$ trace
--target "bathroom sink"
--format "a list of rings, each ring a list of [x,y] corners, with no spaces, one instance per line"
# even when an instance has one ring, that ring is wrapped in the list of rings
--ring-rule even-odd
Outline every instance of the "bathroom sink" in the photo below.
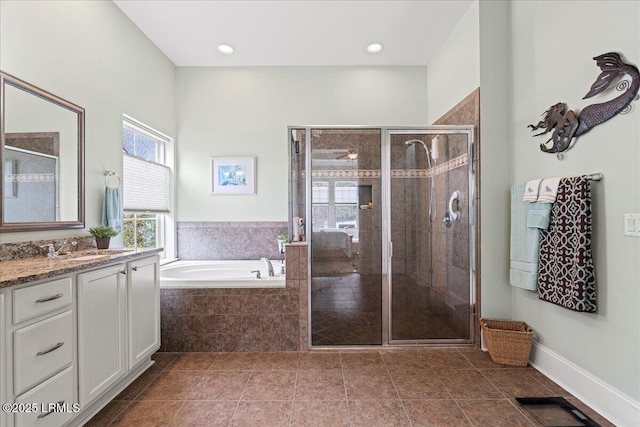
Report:
[[[94,255],[87,255],[76,257],[69,258],[72,260],[75,261],[86,261],[101,258],[102,258],[109,255],[107,254],[98,254]]]
[[[106,249],[104,250],[85,250],[76,252],[68,255],[66,259],[76,261],[87,261],[110,256],[127,252],[132,252],[132,249]]]
[[[94,250],[89,250],[77,251],[78,255],[82,256],[95,255],[105,256],[123,253],[128,252],[133,252],[133,250],[131,249],[98,249]]]

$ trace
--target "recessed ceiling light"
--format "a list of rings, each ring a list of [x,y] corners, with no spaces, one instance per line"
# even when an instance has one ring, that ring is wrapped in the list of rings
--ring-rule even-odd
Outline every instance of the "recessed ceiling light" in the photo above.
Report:
[[[223,54],[229,55],[233,53],[234,52],[234,48],[231,46],[226,44],[222,44],[218,46],[218,51],[222,53]]]
[[[373,43],[368,46],[367,49],[368,52],[373,54],[378,53],[383,50],[383,45],[378,43]]]

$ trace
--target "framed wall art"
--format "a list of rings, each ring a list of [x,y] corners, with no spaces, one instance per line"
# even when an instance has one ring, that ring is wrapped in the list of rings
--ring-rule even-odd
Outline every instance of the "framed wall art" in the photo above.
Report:
[[[256,157],[239,157],[237,158],[211,158],[211,193],[214,195],[224,195],[228,194],[243,195],[255,195],[256,179],[255,171],[256,169]]]

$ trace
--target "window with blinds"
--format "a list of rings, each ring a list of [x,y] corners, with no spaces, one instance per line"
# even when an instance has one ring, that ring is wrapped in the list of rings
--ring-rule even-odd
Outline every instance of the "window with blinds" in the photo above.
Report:
[[[123,207],[125,211],[156,212],[169,212],[169,184],[170,172],[169,168],[164,165],[143,159],[132,155],[124,154],[123,163]]]
[[[124,216],[124,243],[126,247],[139,248],[149,248],[163,246],[164,238],[164,216],[170,212],[170,181],[171,171],[169,167],[164,164],[165,158],[165,146],[169,142],[168,138],[148,127],[125,117],[123,124],[123,173],[122,192]]]

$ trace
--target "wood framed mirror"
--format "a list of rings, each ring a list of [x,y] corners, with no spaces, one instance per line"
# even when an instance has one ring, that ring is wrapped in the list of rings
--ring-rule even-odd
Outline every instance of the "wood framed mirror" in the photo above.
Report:
[[[0,71],[0,168],[2,172],[2,185],[0,189],[0,232],[48,230],[84,228],[85,207],[84,188],[84,109],[68,101],[8,74]]]

